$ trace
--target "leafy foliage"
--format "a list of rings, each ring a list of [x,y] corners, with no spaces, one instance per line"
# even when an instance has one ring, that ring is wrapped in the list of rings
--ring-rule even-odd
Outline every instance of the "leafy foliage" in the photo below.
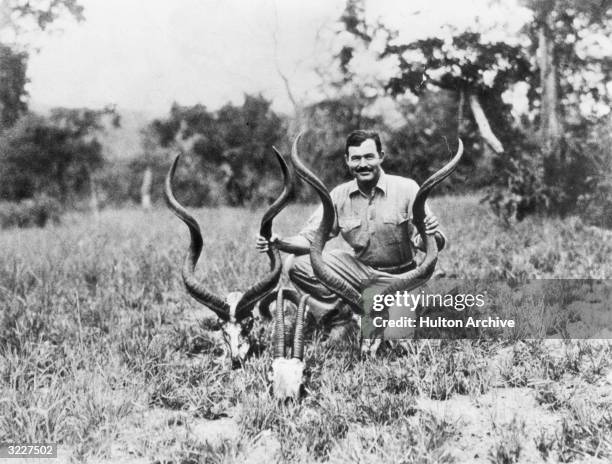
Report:
[[[21,227],[44,227],[48,222],[59,223],[62,211],[62,207],[58,201],[45,195],[38,195],[38,196],[18,202],[0,202],[0,228]]]
[[[601,227],[612,229],[612,158],[609,153],[612,145],[612,135],[609,129],[612,124],[612,120],[608,120],[607,124],[601,124],[594,127],[590,132],[583,153],[588,153],[590,170],[584,178],[584,189],[577,197],[577,208],[581,215],[587,223]]]
[[[400,76],[390,78],[385,87],[394,95],[403,94],[407,89],[416,95],[421,94],[426,87],[431,85],[448,90],[465,90],[485,94],[489,93],[501,94],[516,82],[530,79],[532,75],[530,61],[520,46],[512,46],[502,42],[488,43],[483,41],[481,33],[467,31],[451,37],[450,42],[437,38],[429,38],[402,45],[395,45],[396,34],[389,33],[389,38],[381,57],[393,56],[398,59]]]
[[[103,110],[73,109],[58,109],[53,110],[49,118],[30,114],[19,120],[15,126],[5,131],[0,138],[0,177],[4,180],[0,189],[0,196],[9,201],[19,201],[43,194],[64,202],[78,199],[90,193],[92,173],[101,167],[103,163],[101,146],[96,137],[96,133],[104,128],[102,118],[110,114],[114,124],[120,123],[112,108]]]
[[[400,104],[400,110],[405,121],[404,125],[391,131],[385,149],[386,155],[385,168],[388,172],[413,178],[421,183],[446,163],[456,148],[456,132],[458,125],[457,116],[459,103],[450,92],[442,91],[426,93],[414,103],[407,101]],[[438,187],[435,194],[451,191],[472,190],[490,183],[491,172],[482,172],[475,167],[479,164],[481,142],[472,127],[460,134],[465,148],[463,159],[455,174]],[[469,125],[471,121],[462,121],[462,127]]]
[[[18,0],[6,0],[8,3],[7,7],[11,13],[11,18],[16,26],[19,26],[22,21],[33,21],[40,30],[46,30],[48,26],[62,16],[69,15],[80,21],[84,19],[84,8],[75,0],[30,0],[25,2]]]
[[[283,119],[270,108],[271,102],[260,96],[245,95],[243,106],[228,104],[211,113],[202,105],[187,107],[173,105],[168,118],[153,121],[152,127],[162,147],[187,154],[182,159],[175,183],[177,193],[187,205],[217,204],[241,205],[269,201],[275,197],[280,188],[280,173],[272,152],[272,146],[281,144],[285,136]]]
[[[20,37],[28,32],[37,31],[44,31],[60,17],[72,16],[78,21],[84,20],[83,7],[75,0],[31,0],[27,1],[15,0],[4,0],[2,6],[2,26],[4,43],[0,43],[0,128],[12,126],[27,110],[26,98],[27,92],[25,87],[28,81],[26,77],[27,62],[31,45],[20,44]]]
[[[25,100],[27,94],[25,87],[27,82],[26,73],[27,53],[23,52],[17,52],[7,46],[0,44],[0,127],[6,127],[10,126],[26,111],[27,107]]]
[[[523,0],[523,4],[534,11],[534,21],[526,25],[523,33],[530,39],[531,45],[529,51],[532,55],[536,54],[539,43],[538,30],[545,21],[546,15],[550,16],[547,32],[553,41],[554,58],[557,63],[558,90],[562,111],[569,122],[581,118],[579,105],[587,101],[610,105],[611,101],[609,93],[606,89],[606,83],[612,79],[612,59],[599,39],[612,35],[612,2],[608,0],[599,1],[565,0],[545,1]],[[532,91],[528,94],[532,108],[538,108],[540,93],[535,90],[541,84],[539,76],[535,76],[532,86]]]

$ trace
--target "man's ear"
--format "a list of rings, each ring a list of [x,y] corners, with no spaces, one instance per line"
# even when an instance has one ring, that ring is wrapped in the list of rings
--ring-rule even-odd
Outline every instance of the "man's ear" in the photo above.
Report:
[[[384,160],[385,156],[385,152],[382,150],[381,150],[379,155],[382,162]]]

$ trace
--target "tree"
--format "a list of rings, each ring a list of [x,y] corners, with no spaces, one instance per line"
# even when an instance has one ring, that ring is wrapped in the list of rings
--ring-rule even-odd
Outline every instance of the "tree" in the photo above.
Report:
[[[78,21],[84,20],[84,8],[79,4],[77,0],[4,0],[0,11],[1,23],[2,27],[12,30],[14,41],[17,36],[33,30],[39,30],[44,31],[58,19],[63,16],[72,16]]]
[[[0,26],[5,42],[0,44],[0,128],[12,126],[27,110],[26,99],[28,95],[25,87],[27,83],[26,72],[30,49],[29,44],[23,42],[23,37],[30,36],[32,32],[46,30],[59,18],[63,16],[71,16],[79,21],[83,20],[83,7],[75,0],[30,0],[26,1],[16,0],[3,0],[0,7]]]
[[[610,37],[612,33],[612,0],[524,0],[523,3],[533,11],[534,21],[525,28],[525,32],[532,40],[533,48],[537,48],[536,63],[539,71],[540,101],[540,124],[539,133],[543,148],[549,153],[558,150],[566,119],[576,119],[581,98],[588,97],[594,101],[609,105],[610,97],[604,85],[612,76],[612,58],[606,54],[598,56],[598,45],[587,42],[594,37]],[[587,74],[597,75],[596,79],[588,79]]]
[[[598,40],[612,37],[612,0],[524,0],[523,4],[533,11],[533,21],[524,28],[524,33],[530,38],[536,58],[535,66],[539,73],[530,94],[532,107],[537,108],[537,142],[539,149],[535,154],[538,175],[531,180],[544,193],[543,201],[551,210],[562,214],[575,210],[580,203],[580,198],[588,197],[591,190],[598,187],[591,181],[600,174],[598,158],[599,148],[592,143],[593,135],[599,131],[598,126],[608,125],[598,108],[610,108],[611,96],[606,85],[612,78],[612,57],[597,44]],[[585,111],[585,107],[590,107],[590,112]]]
[[[96,137],[97,132],[104,129],[103,118],[110,117],[115,125],[119,122],[112,108],[100,110],[58,108],[53,110],[49,118],[29,114],[22,118],[0,138],[0,177],[3,181],[0,193],[3,198],[10,201],[18,201],[30,198],[42,193],[64,202],[91,195],[96,189],[92,185],[93,173],[103,165],[103,160],[101,146]]]
[[[285,121],[270,109],[271,102],[260,96],[245,95],[244,103],[240,106],[229,104],[212,113],[202,105],[187,107],[172,105],[169,118],[155,120],[152,125],[161,146],[174,151],[180,151],[188,155],[182,158],[180,170],[189,171],[189,176],[177,175],[176,189],[187,204],[197,205],[223,203],[236,206],[272,200],[279,185],[278,169],[272,155],[272,145],[280,146],[285,137]]]
[[[25,88],[27,81],[26,77],[27,55],[25,52],[16,52],[10,47],[0,44],[0,128],[12,126],[17,120],[27,109],[25,98],[27,95]]]
[[[532,73],[529,58],[520,46],[512,46],[502,42],[487,43],[483,41],[481,33],[469,31],[455,32],[450,40],[434,37],[418,40],[408,43],[398,43],[398,32],[388,29],[382,24],[371,25],[366,22],[364,5],[359,0],[349,0],[341,20],[346,30],[360,39],[368,46],[375,37],[384,37],[384,47],[378,58],[382,60],[391,58],[397,61],[398,73],[383,84],[385,90],[394,97],[402,96],[409,92],[418,97],[437,88],[454,93],[461,115],[467,105],[482,138],[495,154],[504,153],[504,144],[496,134],[506,132],[509,126],[509,106],[503,102],[502,94],[517,82],[532,80]],[[345,46],[339,55],[340,66],[346,73],[356,53],[353,46]]]

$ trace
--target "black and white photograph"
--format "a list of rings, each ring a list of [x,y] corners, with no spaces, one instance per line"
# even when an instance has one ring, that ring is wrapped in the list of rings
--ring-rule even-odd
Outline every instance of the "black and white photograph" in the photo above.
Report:
[[[1,0],[0,13],[0,463],[183,464],[333,463],[463,464],[612,463],[612,0]]]

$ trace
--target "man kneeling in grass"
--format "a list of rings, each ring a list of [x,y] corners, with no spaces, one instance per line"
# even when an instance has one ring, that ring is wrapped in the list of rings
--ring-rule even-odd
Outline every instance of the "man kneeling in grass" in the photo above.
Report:
[[[415,268],[416,249],[423,249],[423,243],[411,221],[412,208],[419,186],[413,179],[386,174],[381,166],[385,158],[378,133],[371,131],[358,130],[351,133],[346,140],[344,161],[353,177],[351,181],[338,185],[330,193],[336,212],[336,219],[330,237],[341,235],[353,251],[331,250],[323,255],[331,269],[359,292],[363,292],[365,284],[384,287],[394,281],[395,276]],[[285,238],[274,236],[268,241],[260,236],[255,244],[258,251],[265,252],[272,245],[285,252],[296,256],[289,261],[288,272],[289,278],[298,290],[311,296],[309,300],[310,312],[319,322],[323,317],[333,325],[346,322],[352,315],[349,307],[315,277],[308,254],[312,240],[321,220],[323,211],[320,205],[297,236]],[[446,239],[439,226],[437,219],[426,204],[426,233],[435,235],[439,251],[445,247]]]

